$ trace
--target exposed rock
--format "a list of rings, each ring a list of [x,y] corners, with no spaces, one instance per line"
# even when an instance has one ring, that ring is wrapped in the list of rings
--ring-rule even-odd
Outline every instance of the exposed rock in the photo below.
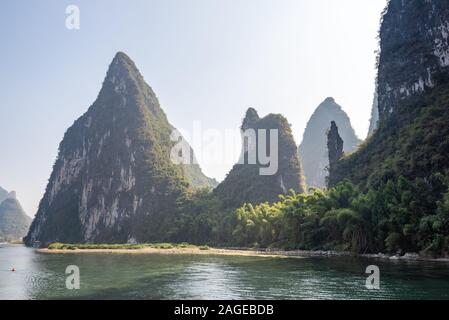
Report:
[[[257,112],[254,108],[248,108],[244,119],[242,123],[241,130],[244,131],[250,128],[254,128],[256,124],[260,119],[260,118]]]
[[[400,101],[412,95],[420,94],[442,82],[448,77],[449,67],[449,4],[448,0],[416,1],[391,0],[383,17],[380,32],[381,36],[378,79],[379,101],[379,112],[381,121],[388,118],[391,113],[393,113]]]
[[[419,254],[415,253],[406,253],[402,258],[402,259],[407,260],[419,260],[420,258]]]
[[[336,163],[342,158],[343,154],[343,147],[344,143],[339,134],[338,128],[335,122],[331,121],[331,126],[328,132],[327,137],[327,144],[329,160],[329,184],[332,185],[334,180],[333,175],[333,170]]]
[[[378,127],[379,115],[378,102],[378,98],[377,89],[374,95],[372,108],[371,112],[370,123],[369,129],[367,137],[370,137],[375,131]]]

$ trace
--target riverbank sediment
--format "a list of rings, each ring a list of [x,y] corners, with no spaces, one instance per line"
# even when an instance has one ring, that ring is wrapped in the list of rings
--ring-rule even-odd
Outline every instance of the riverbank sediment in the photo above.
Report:
[[[39,252],[49,254],[85,253],[126,254],[160,254],[175,255],[179,254],[188,255],[211,255],[234,256],[242,256],[275,258],[294,258],[317,257],[358,257],[396,262],[397,261],[417,261],[440,262],[449,262],[449,258],[445,257],[436,258],[426,257],[413,253],[407,253],[401,256],[397,255],[389,255],[381,253],[375,254],[355,254],[351,252],[327,251],[319,251],[293,250],[289,251],[278,249],[262,249],[240,248],[215,248],[190,246],[184,247],[162,248],[158,247],[128,248],[83,248],[59,249],[44,248],[36,250]]]
[[[40,253],[52,254],[89,253],[124,254],[161,254],[174,255],[178,254],[187,255],[211,255],[234,256],[242,256],[275,258],[289,258],[287,257],[302,258],[298,255],[289,255],[282,252],[271,252],[254,250],[224,249],[210,248],[206,250],[199,248],[172,248],[168,249],[147,247],[149,248],[131,249],[51,249],[45,248],[36,250]]]

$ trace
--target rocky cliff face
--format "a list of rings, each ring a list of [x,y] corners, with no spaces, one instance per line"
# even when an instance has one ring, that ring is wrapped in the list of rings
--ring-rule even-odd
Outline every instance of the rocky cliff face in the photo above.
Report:
[[[344,153],[343,152],[344,143],[339,134],[339,130],[334,120],[333,122],[332,120],[330,128],[327,134],[327,144],[329,163],[329,168],[330,174],[328,178],[329,184],[332,185],[334,184],[334,179],[332,175],[334,166],[342,157]]]
[[[356,135],[350,121],[348,116],[333,98],[327,98],[319,105],[311,117],[305,130],[303,140],[299,147],[299,151],[302,161],[306,181],[309,187],[316,187],[323,188],[326,186],[325,179],[328,174],[327,168],[329,164],[327,147],[326,134],[330,127],[330,122],[334,120],[340,131],[341,136],[344,142],[344,147],[343,151],[348,153],[354,151],[361,142]]]
[[[448,75],[449,61],[449,2],[445,0],[391,0],[384,14],[380,31],[381,40],[380,47],[378,82],[379,104],[380,119],[386,119],[404,99],[412,95],[420,94],[447,80]]]
[[[53,241],[68,242],[124,242],[164,240],[164,226],[170,221],[176,210],[176,201],[188,188],[192,181],[198,184],[208,184],[208,180],[202,173],[197,165],[176,165],[170,159],[170,151],[174,144],[170,137],[173,130],[152,89],[148,86],[132,61],[123,53],[118,53],[112,61],[97,99],[84,115],[79,118],[67,131],[59,147],[59,153],[43,198],[40,203],[38,211],[25,240],[28,246],[41,246]]]
[[[378,101],[378,97],[377,90],[374,95],[372,108],[371,113],[369,129],[368,131],[367,138],[371,136],[378,127],[379,116]]]
[[[391,0],[384,14],[380,30],[380,56],[378,70],[378,93],[379,115],[378,129],[374,133],[371,138],[359,151],[337,163],[333,173],[336,182],[347,178],[358,184],[376,186],[390,179],[396,179],[401,176],[413,181],[418,178],[430,182],[431,176],[439,173],[445,175],[449,167],[449,109],[447,105],[449,93],[449,2],[444,0],[420,1]]]
[[[255,140],[245,139],[242,148],[241,161],[233,167],[225,179],[214,191],[214,195],[220,198],[228,208],[234,208],[246,203],[253,203],[272,202],[277,201],[280,194],[285,194],[290,189],[300,192],[304,192],[306,188],[296,147],[289,123],[284,117],[280,115],[271,114],[261,119],[254,108],[249,108],[241,126],[242,134],[252,129],[257,133]],[[267,142],[271,139],[264,133],[268,133],[270,129],[277,130],[278,134],[278,149],[276,154],[277,162],[277,170],[273,175],[262,175],[260,169],[268,166],[261,163],[257,159],[256,163],[252,163],[249,159],[252,151],[258,153],[259,143],[262,135],[266,135]],[[268,151],[275,153],[274,149],[267,148]]]

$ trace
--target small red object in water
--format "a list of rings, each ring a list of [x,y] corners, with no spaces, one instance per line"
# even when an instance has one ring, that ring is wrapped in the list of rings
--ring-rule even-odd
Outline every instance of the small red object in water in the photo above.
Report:
[[[10,270],[13,272],[15,272],[16,271],[14,267]]]

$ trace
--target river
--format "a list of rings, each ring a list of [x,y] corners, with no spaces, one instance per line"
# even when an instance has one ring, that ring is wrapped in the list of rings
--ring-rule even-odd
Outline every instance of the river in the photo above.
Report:
[[[0,245],[0,299],[449,299],[449,264],[440,262],[411,262],[399,261],[389,262],[361,258],[341,257],[275,258],[235,256],[142,254],[100,254],[88,253],[44,254],[20,245]],[[366,277],[365,270],[368,265],[377,265],[380,270],[380,290],[369,290],[365,287]],[[66,288],[66,268],[70,265],[77,265],[80,271],[80,290],[70,290]]]

